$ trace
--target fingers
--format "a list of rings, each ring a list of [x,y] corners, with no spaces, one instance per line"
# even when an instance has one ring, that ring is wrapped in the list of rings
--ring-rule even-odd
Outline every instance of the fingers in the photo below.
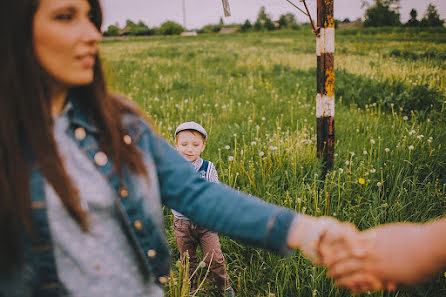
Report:
[[[380,291],[387,287],[385,283],[378,278],[372,275],[366,273],[358,273],[351,275],[346,276],[336,279],[336,285],[340,287],[345,287],[349,289],[355,293],[359,292],[376,291]]]
[[[346,223],[338,223],[325,234],[321,241],[319,250],[321,254],[322,263],[326,266],[330,266],[344,259],[355,255],[355,250],[358,243],[359,237],[359,232],[352,224]]]

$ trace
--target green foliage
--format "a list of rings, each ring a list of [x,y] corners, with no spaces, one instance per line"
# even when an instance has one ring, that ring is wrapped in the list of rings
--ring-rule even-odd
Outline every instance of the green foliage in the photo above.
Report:
[[[152,30],[146,25],[141,21],[136,24],[132,22],[132,25],[128,25],[130,29],[128,30],[127,34],[133,36],[152,35],[154,34],[154,30]]]
[[[358,225],[360,229],[396,221],[424,222],[446,214],[446,128],[446,102],[446,83],[444,79],[446,46],[446,30],[438,28],[372,28],[337,31],[335,60],[336,128],[336,150],[334,170],[321,179],[321,164],[316,155],[315,85],[316,75],[315,67],[314,38],[309,27],[299,31],[284,30],[228,35],[202,35],[192,39],[159,37],[102,42],[101,50],[110,88],[131,98],[152,120],[160,134],[172,142],[174,128],[183,121],[197,121],[207,129],[210,137],[202,157],[215,162],[221,182],[275,204],[316,216],[329,215]],[[287,257],[281,257],[221,236],[221,246],[234,289],[239,297],[263,297],[316,296],[347,297],[353,294],[337,287],[326,275],[326,269],[312,266],[298,251]],[[446,289],[445,277],[439,274],[424,284],[396,291],[354,295],[368,297],[411,297],[442,296]],[[187,265],[177,262],[172,268],[171,280],[166,289],[166,296],[187,296]],[[167,237],[172,248],[173,262],[178,259],[169,210],[164,209]],[[217,297],[210,283],[205,282],[197,297]],[[405,58],[410,51],[415,58]],[[359,183],[359,178],[364,178],[364,184]]]
[[[111,26],[108,26],[107,30],[103,33],[105,37],[106,36],[119,36],[120,34],[120,30],[117,26],[113,25],[109,25]]]
[[[223,25],[222,24],[214,25],[210,24],[205,26],[197,32],[200,33],[215,33],[220,31],[223,27]]]
[[[423,18],[421,21],[421,26],[430,27],[439,27],[443,26],[444,20],[441,20],[438,12],[436,6],[431,3],[429,5]]]
[[[252,29],[252,25],[250,21],[248,20],[247,19],[241,27],[241,32],[246,32],[251,30]]]
[[[163,35],[178,35],[184,32],[184,28],[180,25],[172,21],[168,21],[164,23],[163,23],[160,28],[160,33]]]
[[[398,12],[398,7],[395,8],[394,5],[399,3],[399,0],[375,0],[375,4],[367,9],[366,12],[364,24],[365,27],[371,27],[394,26],[398,26],[401,24],[400,20],[400,16]]]
[[[265,29],[269,31],[275,30],[276,29],[274,23],[270,20],[272,19],[267,18],[265,21],[264,26]]]

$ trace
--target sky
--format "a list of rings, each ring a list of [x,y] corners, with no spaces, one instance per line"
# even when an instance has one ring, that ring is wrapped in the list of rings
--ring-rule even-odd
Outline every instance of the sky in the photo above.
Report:
[[[188,29],[198,29],[208,24],[217,24],[222,16],[225,24],[242,23],[248,19],[253,23],[256,19],[260,8],[264,6],[268,15],[274,20],[278,19],[282,14],[293,12],[299,22],[307,22],[308,18],[291,5],[285,0],[229,0],[231,11],[231,17],[224,17],[221,0],[101,0],[104,17],[104,30],[110,25],[118,23],[121,28],[125,24],[127,19],[137,22],[141,20],[150,27],[157,27],[166,21],[174,21],[184,26]],[[401,20],[404,24],[410,17],[411,8],[417,9],[419,21],[424,14],[429,3],[435,4],[442,19],[446,19],[446,0],[400,0],[400,10]],[[334,13],[335,19],[342,20],[346,18],[353,20],[360,18],[364,18],[365,8],[361,8],[361,0],[334,0]],[[313,18],[316,19],[316,0],[307,0],[306,2]],[[298,0],[290,0],[303,10],[303,4]],[[185,20],[183,12],[183,2],[185,7]],[[375,1],[369,0],[369,4]]]

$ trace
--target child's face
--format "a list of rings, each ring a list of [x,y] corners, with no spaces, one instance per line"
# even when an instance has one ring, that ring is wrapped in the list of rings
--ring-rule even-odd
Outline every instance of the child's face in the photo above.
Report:
[[[178,133],[175,145],[178,152],[185,158],[190,162],[194,162],[201,154],[205,148],[206,145],[203,138],[199,132],[185,131],[181,131],[183,132]]]

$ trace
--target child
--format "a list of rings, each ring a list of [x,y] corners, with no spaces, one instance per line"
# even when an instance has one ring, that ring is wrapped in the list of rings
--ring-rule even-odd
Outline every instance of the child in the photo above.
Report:
[[[198,243],[200,245],[203,255],[203,260],[210,269],[214,276],[218,288],[228,296],[236,296],[229,281],[229,277],[226,271],[224,260],[220,246],[218,234],[196,225],[179,212],[172,210],[174,217],[174,227],[175,237],[182,260],[186,250],[190,258],[189,272],[193,273],[197,267],[198,263],[196,251]],[[207,133],[202,126],[194,122],[185,122],[178,126],[175,132],[175,145],[178,152],[186,159],[190,162],[199,173],[201,178],[205,179],[210,182],[218,183],[218,174],[212,162],[201,159],[200,155],[206,147]],[[197,282],[195,277],[193,283]]]

